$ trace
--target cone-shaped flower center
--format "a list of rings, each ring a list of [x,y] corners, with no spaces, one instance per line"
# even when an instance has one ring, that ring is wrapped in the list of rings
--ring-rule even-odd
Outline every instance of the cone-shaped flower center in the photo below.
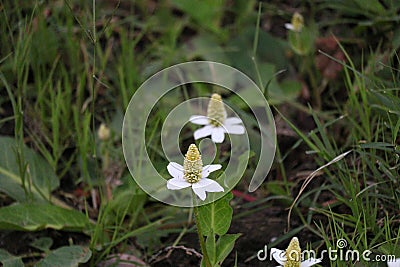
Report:
[[[184,179],[189,183],[195,183],[199,182],[202,177],[202,173],[203,163],[198,149],[195,144],[191,144],[185,156],[183,167],[184,171]]]
[[[105,141],[109,139],[110,137],[110,129],[103,123],[102,123],[99,128],[98,131],[98,136],[101,141]]]
[[[300,13],[296,12],[295,12],[292,17],[291,21],[292,27],[293,25],[293,30],[296,32],[301,32],[302,29],[304,25],[304,21],[303,17]]]
[[[285,262],[284,267],[300,267],[301,261],[301,250],[298,239],[295,237],[293,237],[287,249],[286,250],[286,257],[287,261]]]
[[[211,98],[209,104],[208,103],[207,115],[209,119],[209,123],[217,127],[224,123],[225,120],[227,115],[226,116],[226,111],[220,95],[215,93],[211,96]]]

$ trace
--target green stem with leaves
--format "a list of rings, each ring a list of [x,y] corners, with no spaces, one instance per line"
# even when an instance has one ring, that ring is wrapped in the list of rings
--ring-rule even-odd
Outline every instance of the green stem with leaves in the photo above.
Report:
[[[195,220],[198,236],[201,249],[203,257],[203,262],[205,263],[206,267],[212,267],[208,256],[204,239],[203,234],[201,227],[201,225],[199,222],[199,210],[195,200],[196,200],[196,196],[193,192],[192,197],[193,197],[194,211]]]

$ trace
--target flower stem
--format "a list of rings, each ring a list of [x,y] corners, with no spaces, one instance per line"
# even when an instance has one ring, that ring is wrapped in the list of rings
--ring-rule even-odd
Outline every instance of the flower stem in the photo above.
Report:
[[[214,160],[214,164],[216,164],[220,162],[219,158],[220,156],[220,148],[218,144],[215,144],[216,150],[216,152]]]
[[[321,95],[320,88],[318,87],[316,78],[312,69],[313,62],[310,56],[304,56],[305,68],[306,73],[308,76],[310,83],[313,95],[313,101],[315,106],[314,108],[318,110],[322,109],[321,108]]]
[[[198,206],[195,205],[194,208],[195,222],[197,227],[197,231],[200,245],[203,256],[203,258],[204,262],[207,267],[212,267],[211,262],[210,264],[209,258],[207,253],[205,244],[202,232],[200,223],[199,222],[199,213]],[[195,202],[195,197],[196,197],[193,193],[193,202]]]

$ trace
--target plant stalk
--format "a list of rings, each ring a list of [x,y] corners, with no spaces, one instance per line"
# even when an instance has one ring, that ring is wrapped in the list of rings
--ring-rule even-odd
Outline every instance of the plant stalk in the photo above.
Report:
[[[209,260],[204,239],[202,232],[201,226],[199,222],[199,214],[198,205],[197,207],[195,201],[196,197],[194,193],[193,194],[194,213],[195,219],[196,227],[198,235],[200,245],[203,257],[203,261],[204,261],[206,266],[208,267],[212,267],[212,266]]]

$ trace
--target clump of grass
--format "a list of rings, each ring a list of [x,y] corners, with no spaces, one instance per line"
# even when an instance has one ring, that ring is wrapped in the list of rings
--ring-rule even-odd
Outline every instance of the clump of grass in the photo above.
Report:
[[[398,142],[400,118],[399,107],[400,107],[399,90],[394,88],[398,81],[395,69],[388,67],[387,71],[392,72],[394,79],[389,81],[370,73],[361,72],[356,70],[349,55],[346,55],[349,65],[345,67],[345,79],[348,98],[343,108],[338,108],[340,121],[336,121],[336,126],[346,133],[344,147],[338,147],[336,141],[338,137],[333,135],[332,124],[335,120],[322,123],[316,114],[312,112],[317,128],[308,135],[303,134],[292,123],[291,125],[303,140],[315,154],[315,159],[321,165],[337,155],[344,155],[342,151],[350,149],[352,152],[330,167],[322,169],[323,175],[317,179],[325,179],[324,186],[316,192],[312,189],[308,193],[305,187],[301,188],[299,202],[305,201],[311,192],[317,197],[320,193],[325,190],[331,194],[331,200],[327,206],[317,202],[311,202],[309,209],[309,215],[319,213],[326,216],[328,224],[320,222],[307,222],[315,225],[319,235],[325,240],[326,247],[337,249],[336,240],[345,239],[348,243],[347,249],[351,249],[360,251],[371,250],[374,254],[382,254],[393,255],[398,254],[398,247],[400,235],[398,211],[400,207],[399,188],[399,155]],[[331,266],[344,266],[344,262],[332,261]],[[302,186],[308,185],[311,180],[306,180]],[[360,261],[366,263],[360,256]]]

